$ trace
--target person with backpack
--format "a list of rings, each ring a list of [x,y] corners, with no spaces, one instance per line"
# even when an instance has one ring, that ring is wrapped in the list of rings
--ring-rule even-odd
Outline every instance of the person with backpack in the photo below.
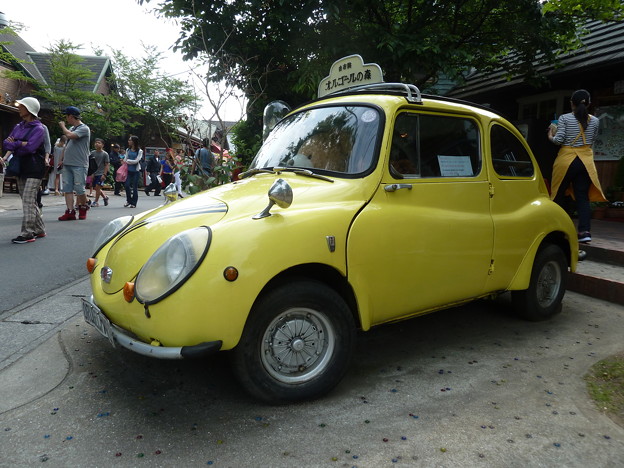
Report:
[[[6,165],[11,158],[18,158],[8,166],[8,174],[16,177],[23,208],[23,215],[20,235],[11,240],[15,244],[22,244],[34,242],[38,238],[46,237],[45,227],[37,201],[37,196],[46,168],[44,158],[44,135],[46,131],[38,116],[40,104],[36,98],[28,97],[15,101],[22,121],[18,123],[10,134],[3,142],[3,146],[6,151],[5,155],[1,160],[1,164]]]

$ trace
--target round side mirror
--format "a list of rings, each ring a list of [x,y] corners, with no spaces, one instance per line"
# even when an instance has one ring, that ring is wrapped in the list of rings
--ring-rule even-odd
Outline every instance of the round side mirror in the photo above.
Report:
[[[269,202],[268,206],[260,213],[254,216],[253,219],[260,219],[271,216],[270,210],[275,204],[281,208],[287,208],[292,204],[293,198],[293,194],[291,186],[284,180],[280,178],[274,182],[268,192]]]

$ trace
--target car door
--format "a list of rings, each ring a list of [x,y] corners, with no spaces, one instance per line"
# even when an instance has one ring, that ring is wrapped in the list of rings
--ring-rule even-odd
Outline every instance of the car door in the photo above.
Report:
[[[540,173],[536,168],[527,148],[521,139],[500,123],[492,123],[490,130],[490,149],[492,166],[491,177],[493,195],[491,199],[491,209],[496,235],[494,246],[495,271],[490,277],[491,288],[504,289],[508,287],[532,244],[547,234],[544,230],[547,225],[548,212],[544,206],[548,204],[547,194],[539,190],[540,182],[537,178]]]
[[[482,163],[481,148],[481,132],[477,120],[466,116],[429,114],[424,112],[402,112],[395,117],[386,169],[380,185],[369,203],[354,220],[349,234],[347,256],[349,280],[355,289],[364,327],[419,313],[481,295],[484,290],[492,256],[493,226],[490,210],[489,182]]]

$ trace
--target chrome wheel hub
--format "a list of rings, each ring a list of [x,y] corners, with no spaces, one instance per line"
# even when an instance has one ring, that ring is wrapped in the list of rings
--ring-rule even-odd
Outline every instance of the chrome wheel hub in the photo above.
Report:
[[[294,384],[305,382],[312,379],[325,370],[331,359],[335,345],[335,330],[324,314],[311,309],[299,308],[293,308],[277,316],[270,324],[263,337],[261,355],[262,363],[269,374],[280,382]]]
[[[539,275],[537,282],[537,301],[541,307],[549,307],[554,302],[558,295],[562,284],[562,272],[557,262],[552,261],[545,264]]]

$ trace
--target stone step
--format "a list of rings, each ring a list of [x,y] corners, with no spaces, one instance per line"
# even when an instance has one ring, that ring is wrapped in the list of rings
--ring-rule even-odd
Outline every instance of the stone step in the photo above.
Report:
[[[624,267],[624,251],[588,244],[586,245],[582,244],[578,247],[587,252],[587,260],[617,265]],[[585,262],[578,262],[580,264]]]
[[[578,263],[577,272],[569,274],[568,281],[568,290],[611,302],[624,305],[624,267],[620,264],[607,263],[600,260],[602,257],[595,255],[596,250],[591,251],[587,248],[584,248],[588,254],[587,259]],[[600,253],[606,255],[605,260],[613,261],[618,259],[613,256],[614,251],[607,251]],[[618,254],[622,252],[614,252]]]

